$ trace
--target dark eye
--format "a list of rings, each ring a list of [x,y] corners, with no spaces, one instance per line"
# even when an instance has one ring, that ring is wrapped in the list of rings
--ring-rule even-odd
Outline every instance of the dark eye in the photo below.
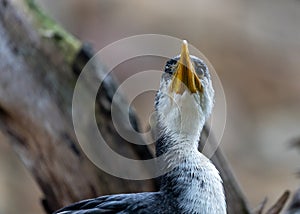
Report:
[[[206,69],[205,65],[199,63],[195,63],[195,67],[196,73],[200,76],[204,76]]]
[[[174,67],[177,63],[177,60],[173,59],[169,59],[171,60],[167,61],[165,68],[165,72],[171,74],[174,72]]]
[[[196,71],[199,76],[203,76],[204,75],[204,71],[202,67],[197,67]]]

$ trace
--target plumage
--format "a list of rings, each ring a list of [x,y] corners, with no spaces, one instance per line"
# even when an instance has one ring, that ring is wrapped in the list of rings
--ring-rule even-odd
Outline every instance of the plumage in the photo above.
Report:
[[[90,199],[79,202],[69,206],[57,211],[57,213],[64,214],[97,214],[101,213],[110,214],[117,213],[121,214],[130,213],[138,213],[136,214],[143,213],[147,214],[154,213],[159,213],[152,210],[161,202],[162,198],[160,192],[148,192],[146,193],[122,194],[102,196],[94,199]]]
[[[221,178],[218,171],[208,158],[198,151],[198,141],[205,122],[211,113],[214,101],[214,93],[209,72],[207,67],[203,61],[196,57],[189,55],[186,41],[183,41],[182,50],[180,56],[175,57],[167,62],[165,68],[155,100],[156,120],[158,133],[156,143],[156,156],[163,156],[163,162],[159,167],[163,170],[165,170],[165,174],[161,176],[161,182],[160,191],[156,192],[151,192],[128,194],[108,195],[75,203],[56,212],[60,214],[97,214],[101,213],[120,214],[182,214],[226,214],[226,206],[224,192]]]

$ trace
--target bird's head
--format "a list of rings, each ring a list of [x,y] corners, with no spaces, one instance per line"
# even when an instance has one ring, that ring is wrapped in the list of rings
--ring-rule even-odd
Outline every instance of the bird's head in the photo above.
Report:
[[[179,135],[175,137],[196,138],[198,139],[202,128],[206,120],[209,116],[212,110],[214,101],[214,91],[212,85],[210,74],[208,68],[202,60],[194,56],[189,55],[189,53],[187,41],[184,40],[182,45],[181,54],[167,61],[164,71],[161,78],[159,91],[157,92],[155,106],[159,124],[165,131]]]

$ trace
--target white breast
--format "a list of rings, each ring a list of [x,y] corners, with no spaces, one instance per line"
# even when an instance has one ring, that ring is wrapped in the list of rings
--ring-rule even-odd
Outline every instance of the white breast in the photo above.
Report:
[[[190,166],[182,166],[192,169],[195,177],[188,182],[190,182],[186,187],[185,194],[182,194],[180,199],[182,208],[188,213],[200,214],[226,214],[226,206],[224,192],[221,178],[218,171],[215,167],[205,156],[198,152],[197,154],[193,155],[191,154],[190,158],[191,162],[186,164],[190,164]]]

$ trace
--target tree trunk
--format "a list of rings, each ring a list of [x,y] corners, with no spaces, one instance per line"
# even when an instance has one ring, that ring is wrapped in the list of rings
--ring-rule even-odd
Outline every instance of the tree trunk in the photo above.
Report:
[[[43,204],[48,213],[68,204],[81,199],[94,197],[104,194],[122,192],[150,191],[155,189],[155,182],[151,180],[140,182],[120,179],[105,173],[93,165],[87,158],[78,146],[73,128],[71,111],[72,95],[78,74],[91,55],[79,40],[66,32],[42,13],[31,0],[24,1],[14,0],[0,0],[0,7],[0,128],[9,138],[12,145],[25,165],[38,183],[44,194]],[[106,138],[110,140],[111,146],[133,158],[152,158],[151,154],[146,146],[132,146],[121,138],[113,128],[112,122],[109,116],[109,109],[104,105],[105,101],[110,102],[116,86],[114,81],[110,78],[106,78],[103,87],[102,93],[98,97],[96,116]],[[122,97],[117,101],[119,106],[123,107],[126,103]],[[94,67],[100,72],[104,72],[102,67]],[[136,120],[133,115],[132,120]]]

